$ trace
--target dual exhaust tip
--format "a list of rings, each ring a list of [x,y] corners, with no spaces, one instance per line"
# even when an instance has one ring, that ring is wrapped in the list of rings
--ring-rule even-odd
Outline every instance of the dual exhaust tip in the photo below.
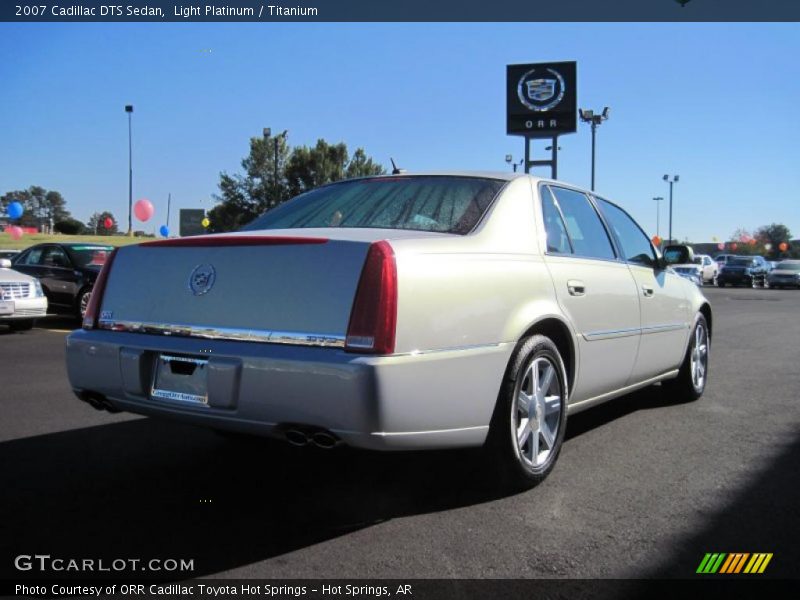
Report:
[[[322,449],[332,449],[342,444],[341,440],[333,434],[323,430],[303,430],[295,428],[291,428],[285,431],[285,438],[288,443],[294,446],[300,447],[312,445]]]
[[[107,411],[110,413],[117,413],[122,412],[116,408],[108,401],[106,397],[101,394],[93,392],[84,391],[77,394],[79,399],[87,403],[98,411]]]

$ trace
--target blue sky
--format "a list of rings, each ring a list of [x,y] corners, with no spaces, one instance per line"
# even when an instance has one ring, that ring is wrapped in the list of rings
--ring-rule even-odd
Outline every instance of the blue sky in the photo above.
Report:
[[[669,196],[663,174],[680,174],[674,197],[674,234],[695,241],[726,239],[737,228],[783,222],[800,238],[800,26],[796,24],[224,24],[5,24],[0,24],[0,193],[37,184],[63,193],[73,214],[84,221],[94,211],[111,210],[122,223],[127,219],[127,121],[123,105],[134,103],[134,198],[147,197],[156,205],[157,217],[142,228],[153,231],[164,221],[167,194],[172,192],[173,224],[181,207],[211,208],[220,170],[236,172],[252,137],[264,127],[288,131],[291,144],[312,144],[319,138],[361,147],[386,166],[390,156],[408,170],[462,169],[505,170],[504,155],[522,158],[523,140],[505,135],[505,64],[559,60],[578,60],[578,105],[587,108],[611,107],[611,118],[598,129],[597,191],[627,208],[652,235],[656,227],[655,196]],[[582,124],[578,133],[560,138],[559,178],[586,187],[590,186],[590,133]],[[667,202],[661,204],[661,234],[666,232]]]

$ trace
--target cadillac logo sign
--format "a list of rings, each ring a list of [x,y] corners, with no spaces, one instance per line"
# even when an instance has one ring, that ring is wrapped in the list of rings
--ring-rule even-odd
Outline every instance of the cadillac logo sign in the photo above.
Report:
[[[576,62],[558,62],[515,65],[507,65],[507,133],[524,135],[528,137],[546,137],[575,132],[577,123]]]
[[[547,77],[542,77],[539,69],[533,69],[523,75],[518,82],[517,91],[520,102],[531,110],[538,111],[546,111],[551,109],[563,100],[565,89],[564,79],[560,73],[553,69],[543,70]]]
[[[201,264],[194,268],[189,277],[189,288],[195,296],[203,295],[210,291],[215,282],[216,276],[216,272],[212,265],[208,264]]]

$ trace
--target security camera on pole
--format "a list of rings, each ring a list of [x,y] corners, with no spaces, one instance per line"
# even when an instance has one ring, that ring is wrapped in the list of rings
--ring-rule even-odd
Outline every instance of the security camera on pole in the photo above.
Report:
[[[575,133],[577,124],[576,62],[563,62],[511,65],[507,65],[507,134],[525,136],[525,146],[524,171],[529,174],[531,167],[546,166],[551,167],[551,178],[557,179],[558,136],[567,133]],[[532,139],[550,139],[550,158],[546,160],[531,160],[531,143]]]

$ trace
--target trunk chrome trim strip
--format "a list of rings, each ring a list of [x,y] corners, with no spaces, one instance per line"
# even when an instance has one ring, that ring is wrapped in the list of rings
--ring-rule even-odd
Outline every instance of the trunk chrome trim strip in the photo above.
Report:
[[[171,324],[114,320],[101,320],[98,324],[99,329],[124,332],[139,333],[168,336],[239,341],[322,347],[344,348],[345,343],[345,337],[340,335],[312,333],[214,327],[178,324]]]

